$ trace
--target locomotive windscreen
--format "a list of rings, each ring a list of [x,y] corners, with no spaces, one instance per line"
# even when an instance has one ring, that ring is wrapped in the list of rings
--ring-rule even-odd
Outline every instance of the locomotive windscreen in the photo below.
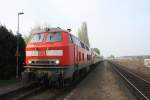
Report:
[[[47,42],[61,42],[62,40],[62,34],[60,33],[49,33],[47,37]]]
[[[44,38],[44,34],[43,33],[39,33],[37,34],[33,34],[31,37],[30,43],[41,42],[42,42]]]

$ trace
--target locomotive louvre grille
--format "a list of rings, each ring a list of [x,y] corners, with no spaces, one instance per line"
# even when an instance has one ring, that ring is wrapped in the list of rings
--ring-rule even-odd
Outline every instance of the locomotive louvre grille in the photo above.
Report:
[[[46,50],[46,55],[49,56],[63,56],[63,50]]]
[[[63,56],[63,50],[48,50],[44,51],[46,50],[38,51],[39,50],[35,50],[31,51],[26,51],[26,56]]]
[[[26,51],[26,56],[38,56],[38,51],[34,50],[35,51]]]
[[[46,54],[45,50],[41,50],[43,51],[38,51],[38,56],[45,56]]]

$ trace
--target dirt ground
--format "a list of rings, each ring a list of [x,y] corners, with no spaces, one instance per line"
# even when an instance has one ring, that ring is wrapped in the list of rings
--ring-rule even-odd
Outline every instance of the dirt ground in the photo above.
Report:
[[[114,76],[110,69],[110,65],[106,62],[104,62],[97,66],[97,68],[90,73],[77,87],[77,88],[72,91],[64,100],[128,100],[127,96],[124,93],[118,85]]]
[[[130,68],[130,69],[136,70],[136,71],[140,71],[140,70],[147,71],[143,69],[150,69],[144,66],[144,61],[142,60],[135,59],[135,60],[129,60],[129,59],[125,59],[125,60],[117,60],[113,62],[116,62]],[[137,70],[138,69],[138,70]]]
[[[150,68],[144,66],[144,60],[140,59],[136,59],[132,60],[127,59],[125,60],[117,60],[113,62],[126,66],[125,67],[138,74],[147,80],[150,81]]]

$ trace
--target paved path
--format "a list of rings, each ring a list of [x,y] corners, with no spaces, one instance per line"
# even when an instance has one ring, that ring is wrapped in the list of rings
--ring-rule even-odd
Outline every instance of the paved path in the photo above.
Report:
[[[105,62],[100,64],[99,64],[96,69],[89,74],[77,87],[77,88],[72,91],[65,99],[66,100],[128,100],[127,96],[124,93],[118,85],[114,76],[110,69],[110,67],[109,63]]]

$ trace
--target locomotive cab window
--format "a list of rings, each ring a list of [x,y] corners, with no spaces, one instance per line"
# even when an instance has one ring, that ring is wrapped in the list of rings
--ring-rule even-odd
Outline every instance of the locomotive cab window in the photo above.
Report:
[[[71,35],[70,33],[69,38],[70,43],[73,43],[73,40]]]
[[[31,37],[30,43],[41,42],[42,42],[44,38],[44,34],[40,33],[36,34],[33,34]]]
[[[49,33],[47,37],[47,42],[61,42],[62,40],[62,34],[60,33]]]

